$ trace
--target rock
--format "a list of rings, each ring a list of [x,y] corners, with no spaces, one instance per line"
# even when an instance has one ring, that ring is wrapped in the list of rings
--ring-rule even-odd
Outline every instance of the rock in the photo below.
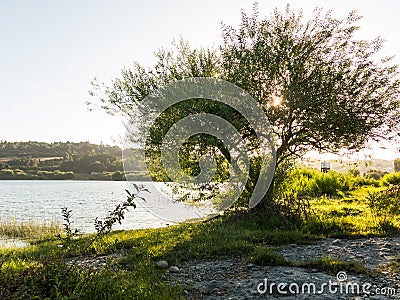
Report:
[[[162,260],[160,261],[159,261],[156,263],[157,267],[163,269],[167,269],[168,267],[168,263],[166,261]]]
[[[317,273],[319,271],[316,269],[311,269],[310,272],[313,273]]]
[[[176,266],[171,266],[169,270],[169,272],[174,273],[179,273],[180,271],[180,269]]]
[[[198,288],[198,290],[201,294],[206,295],[208,295],[210,292],[210,290],[208,286],[206,285],[200,285]]]
[[[219,293],[219,289],[215,287],[216,288],[214,288],[209,292],[212,294],[218,294]]]
[[[262,266],[254,265],[241,258],[228,258],[230,259],[194,260],[182,264],[180,273],[168,272],[166,275],[171,284],[183,284],[191,287],[189,296],[186,292],[187,299],[221,300],[265,299],[305,300],[310,298],[309,294],[281,295],[275,290],[270,295],[264,284],[270,287],[272,283],[314,283],[318,288],[322,283],[337,282],[336,274],[332,274],[314,269],[308,269],[291,266]],[[374,293],[376,288],[388,288],[397,287],[400,280],[399,274],[385,267],[396,254],[400,241],[400,236],[395,236],[391,238],[381,237],[354,239],[350,240],[344,239],[337,240],[333,239],[326,239],[317,241],[309,245],[283,245],[276,249],[276,253],[284,256],[288,261],[296,263],[319,259],[329,254],[331,258],[349,262],[363,262],[367,269],[379,271],[379,277],[370,277],[365,274],[354,275],[348,270],[349,281],[360,284],[367,283],[371,284],[371,295],[348,295],[330,294],[326,289],[324,294],[317,298],[311,297],[313,299],[326,299],[330,300],[349,299],[355,300],[368,299],[398,299],[398,296],[379,295]],[[260,293],[257,289],[258,287],[266,293]],[[378,269],[381,264],[385,269]]]

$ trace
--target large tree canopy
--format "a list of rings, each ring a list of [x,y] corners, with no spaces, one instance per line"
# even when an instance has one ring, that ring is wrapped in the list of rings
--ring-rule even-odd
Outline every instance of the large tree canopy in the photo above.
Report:
[[[302,14],[295,14],[288,9],[283,13],[276,11],[271,18],[260,20],[256,11],[251,17],[244,14],[239,30],[226,25],[223,32],[224,41],[221,58],[224,78],[246,89],[262,105],[273,127],[278,148],[278,163],[289,156],[302,154],[306,151],[313,149],[335,152],[343,148],[352,150],[362,148],[369,139],[388,137],[398,126],[399,91],[398,67],[390,64],[391,57],[387,57],[378,62],[374,56],[381,50],[383,41],[379,38],[369,41],[355,39],[354,34],[358,28],[355,24],[360,18],[355,12],[351,12],[344,20],[333,19],[330,12],[321,16],[321,10],[316,10],[313,18],[305,24],[302,20]]]
[[[353,150],[361,149],[369,139],[387,138],[397,132],[399,117],[399,81],[397,66],[393,65],[389,56],[378,61],[383,42],[380,38],[369,41],[355,39],[357,21],[361,18],[353,11],[343,20],[334,19],[329,11],[324,15],[318,8],[311,19],[305,23],[301,13],[292,12],[288,6],[284,12],[276,11],[268,18],[260,19],[256,8],[251,16],[242,13],[242,21],[238,29],[224,25],[222,32],[223,42],[219,49],[191,49],[187,43],[181,42],[172,50],[161,50],[156,53],[157,63],[153,68],[145,68],[137,63],[130,69],[123,69],[120,78],[116,78],[109,87],[94,80],[92,95],[99,96],[105,110],[133,117],[137,103],[149,94],[167,83],[189,77],[210,77],[224,79],[241,87],[254,97],[270,120],[277,149],[277,164],[313,149],[336,152],[343,148]],[[243,118],[225,107],[213,104],[206,104],[199,98],[197,106],[191,101],[176,107],[164,119],[167,123],[193,112],[205,111],[217,114],[232,122],[250,142],[255,141],[250,128]],[[160,133],[170,126],[159,122]],[[201,140],[194,138],[190,146],[198,144]],[[218,141],[207,139],[218,148]]]

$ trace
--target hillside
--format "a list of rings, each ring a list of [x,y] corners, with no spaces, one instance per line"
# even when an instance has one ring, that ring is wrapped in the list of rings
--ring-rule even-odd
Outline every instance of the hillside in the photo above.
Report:
[[[49,143],[32,141],[28,142],[14,142],[0,141],[0,179],[83,179],[106,180],[124,180],[121,153],[123,152],[119,146],[98,145],[87,142],[71,143],[73,142],[61,142]]]

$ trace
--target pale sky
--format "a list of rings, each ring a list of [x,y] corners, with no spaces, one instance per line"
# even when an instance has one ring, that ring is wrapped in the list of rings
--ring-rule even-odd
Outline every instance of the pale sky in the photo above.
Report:
[[[221,36],[221,21],[229,25],[237,25],[240,21],[240,8],[250,13],[253,1],[224,0],[220,1],[177,1],[173,0],[163,1],[102,1],[96,0],[34,1],[0,0],[0,140],[17,141],[33,140],[50,142],[59,141],[84,141],[112,143],[125,133],[120,118],[109,116],[100,110],[93,112],[88,111],[84,101],[91,100],[87,90],[91,90],[90,82],[95,76],[106,83],[117,76],[122,68],[131,66],[134,60],[150,67],[154,63],[153,52],[160,47],[169,47],[173,39],[183,38],[195,46],[219,45]],[[380,34],[386,40],[385,53],[397,55],[396,62],[400,62],[400,2],[394,1],[288,1],[295,10],[302,8],[307,18],[316,6],[333,10],[333,16],[344,17],[350,10],[356,10],[362,15],[360,37],[372,39]],[[260,16],[270,15],[275,7],[283,8],[287,1],[259,1]],[[376,150],[375,155],[384,157],[396,156],[393,151]]]

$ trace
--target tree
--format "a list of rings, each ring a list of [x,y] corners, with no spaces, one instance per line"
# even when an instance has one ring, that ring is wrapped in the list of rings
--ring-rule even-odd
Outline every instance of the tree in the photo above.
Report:
[[[355,12],[351,12],[344,20],[333,19],[330,12],[322,16],[320,10],[316,10],[313,18],[306,23],[302,22],[302,14],[295,14],[287,7],[285,12],[281,13],[276,10],[271,18],[259,20],[257,11],[250,17],[243,13],[241,27],[237,30],[228,26],[224,26],[224,44],[222,48],[222,56],[224,75],[226,79],[246,89],[263,107],[273,127],[276,138],[278,164],[287,158],[300,155],[312,149],[323,151],[337,152],[343,148],[354,150],[362,148],[369,139],[386,138],[391,135],[398,124],[398,111],[399,81],[397,67],[389,64],[391,57],[385,58],[379,63],[375,62],[373,57],[382,47],[383,40],[379,38],[371,41],[357,40],[353,36],[358,28],[355,24],[360,18]]]
[[[322,151],[337,152],[342,149],[359,150],[371,139],[389,138],[396,130],[399,119],[398,108],[399,82],[397,66],[391,64],[392,56],[377,61],[376,56],[382,48],[383,41],[379,38],[370,41],[356,40],[357,22],[361,17],[352,11],[343,21],[333,18],[330,11],[323,15],[321,9],[314,10],[314,16],[307,22],[303,21],[302,13],[294,13],[288,6],[282,13],[276,10],[270,18],[259,19],[257,6],[252,15],[242,14],[242,21],[238,29],[223,25],[223,43],[218,51],[207,49],[192,50],[185,42],[177,45],[174,51],[160,50],[156,55],[157,63],[153,69],[147,69],[136,63],[132,69],[123,69],[121,78],[115,79],[109,87],[96,81],[92,83],[95,90],[90,95],[104,93],[105,97],[99,97],[105,110],[131,116],[136,104],[153,91],[169,82],[189,77],[209,77],[222,78],[239,86],[249,92],[264,110],[271,123],[277,150],[277,166],[312,149]],[[251,133],[245,120],[230,110],[227,117],[244,134]],[[177,106],[178,113],[164,119],[170,121],[183,115],[185,109],[191,109],[191,104]],[[212,108],[222,114],[225,109],[218,105]],[[205,104],[196,111],[207,111],[211,108]],[[200,142],[194,140],[190,146]]]

